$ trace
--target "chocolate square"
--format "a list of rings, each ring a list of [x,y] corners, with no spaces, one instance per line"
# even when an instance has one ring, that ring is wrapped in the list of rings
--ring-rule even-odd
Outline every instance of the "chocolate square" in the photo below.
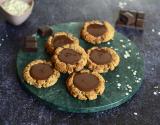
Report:
[[[43,37],[52,35],[53,31],[52,30],[49,26],[42,26],[38,28],[37,33],[41,36]]]
[[[143,19],[145,18],[145,14],[142,12],[137,12],[137,18],[140,19],[138,18]]]
[[[144,26],[144,18],[145,14],[142,12],[137,12],[133,10],[120,10],[119,17],[116,23],[116,26],[124,28],[131,29],[143,30]]]
[[[36,41],[34,37],[30,36],[29,36],[25,38],[24,43],[24,51],[29,52],[36,52],[38,47],[37,41]]]
[[[136,28],[142,30],[143,30],[144,26],[144,19],[137,19],[136,24]]]
[[[135,23],[136,17],[136,12],[135,11],[121,10],[120,11],[119,20],[123,22],[124,24],[128,25],[132,25],[132,27]]]

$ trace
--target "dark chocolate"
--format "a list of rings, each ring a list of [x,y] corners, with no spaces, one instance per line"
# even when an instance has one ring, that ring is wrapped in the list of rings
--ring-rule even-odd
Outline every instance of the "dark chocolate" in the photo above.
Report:
[[[89,56],[90,59],[95,63],[99,65],[102,65],[110,63],[112,61],[112,57],[110,53],[107,51],[103,49],[95,49],[93,50],[92,50]]]
[[[87,27],[87,31],[92,35],[96,37],[102,36],[107,30],[104,24],[91,24]]]
[[[81,54],[80,54],[77,52],[71,49],[70,49],[66,48],[68,49],[64,49],[60,52],[59,56],[58,56],[61,61],[68,64],[76,64],[81,58]]]
[[[99,83],[99,80],[95,75],[87,73],[79,73],[74,76],[73,83],[79,90],[83,91],[87,92],[85,91],[90,91],[95,89],[95,87],[96,89]]]
[[[54,38],[53,45],[55,48],[64,46],[64,45],[68,44],[72,44],[73,42],[71,39],[64,35],[59,35],[61,36],[57,36]]]
[[[29,36],[25,38],[24,43],[24,51],[31,52],[36,52],[38,48],[38,46],[37,42],[34,37],[30,36]]]
[[[48,64],[42,63],[38,63],[40,64],[36,64],[32,66],[30,70],[30,74],[34,79],[39,80],[46,80],[51,76],[53,72],[53,68]]]
[[[41,36],[43,37],[52,35],[53,31],[52,30],[49,26],[42,26],[38,28],[37,33]]]

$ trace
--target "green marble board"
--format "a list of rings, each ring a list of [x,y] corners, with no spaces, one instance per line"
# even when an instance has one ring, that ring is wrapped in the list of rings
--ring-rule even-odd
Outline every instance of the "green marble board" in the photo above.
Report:
[[[17,56],[17,67],[18,75],[23,86],[33,94],[50,106],[59,110],[70,112],[77,112],[77,113],[81,112],[85,113],[101,111],[109,109],[118,106],[123,103],[130,99],[137,91],[140,87],[143,79],[144,73],[144,63],[135,44],[121,34],[117,32],[115,34],[114,40],[106,43],[101,44],[98,46],[105,46],[113,48],[119,55],[121,59],[120,64],[115,70],[107,73],[103,74],[103,77],[107,80],[105,92],[95,100],[91,101],[81,101],[71,96],[68,92],[66,88],[65,82],[68,76],[67,74],[63,74],[55,85],[49,88],[45,89],[38,89],[28,84],[24,81],[22,73],[25,66],[31,61],[37,59],[50,59],[50,56],[45,52],[44,45],[47,38],[42,38],[36,34],[34,35],[38,42],[38,52],[34,53],[25,52],[20,50]],[[80,30],[82,26],[82,22],[71,22],[69,23],[59,24],[51,26],[55,31],[64,31],[69,32],[73,34],[80,39]],[[81,39],[80,40],[80,45],[86,49],[92,48],[90,47],[94,46],[90,44]]]

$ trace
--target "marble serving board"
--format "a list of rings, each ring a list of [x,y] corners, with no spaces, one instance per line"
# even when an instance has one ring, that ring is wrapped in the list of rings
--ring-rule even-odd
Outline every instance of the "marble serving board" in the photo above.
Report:
[[[38,51],[34,53],[25,52],[22,50],[19,51],[17,55],[17,72],[21,82],[21,84],[24,88],[44,102],[49,106],[54,108],[60,110],[68,112],[74,112],[78,113],[81,112],[85,113],[102,111],[116,107],[129,100],[137,91],[140,87],[142,83],[144,74],[144,63],[143,59],[140,55],[138,50],[134,43],[120,33],[116,32],[114,38],[114,40],[109,42],[98,45],[99,46],[104,46],[113,48],[119,55],[121,60],[119,65],[114,71],[110,71],[107,73],[102,74],[106,81],[106,87],[105,91],[102,96],[98,96],[97,100],[89,101],[82,101],[75,98],[71,96],[67,90],[65,82],[68,77],[68,74],[61,74],[61,76],[57,83],[53,86],[45,89],[38,89],[33,86],[29,85],[24,81],[22,73],[25,66],[30,62],[36,59],[45,59],[49,60],[50,57],[45,51],[44,45],[47,39],[48,38],[41,37],[37,34],[34,34],[34,36],[38,42]],[[86,50],[94,46],[94,45],[88,43],[80,38],[80,30],[83,24],[82,22],[72,22],[68,23],[59,24],[51,26],[52,29],[57,32],[62,31],[68,32],[73,34],[80,39],[80,45]]]

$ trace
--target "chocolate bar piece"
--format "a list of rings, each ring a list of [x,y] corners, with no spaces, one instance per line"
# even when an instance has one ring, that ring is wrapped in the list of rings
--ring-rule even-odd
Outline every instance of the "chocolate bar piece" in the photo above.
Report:
[[[143,30],[144,26],[144,16],[145,16],[143,12],[138,12],[131,10],[133,11],[127,10],[120,10],[119,18],[118,19],[116,23],[116,26],[120,26],[121,27],[134,29]]]
[[[37,41],[36,41],[34,37],[30,36],[29,36],[25,38],[24,43],[24,51],[29,52],[36,52],[38,47]]]
[[[43,37],[47,36],[52,35],[53,31],[52,30],[49,26],[42,26],[38,28],[37,32],[39,35]]]
[[[135,23],[136,18],[136,14],[128,11],[127,13],[127,11],[122,13],[121,11],[120,15],[120,19],[123,23],[127,25],[131,25]]]

